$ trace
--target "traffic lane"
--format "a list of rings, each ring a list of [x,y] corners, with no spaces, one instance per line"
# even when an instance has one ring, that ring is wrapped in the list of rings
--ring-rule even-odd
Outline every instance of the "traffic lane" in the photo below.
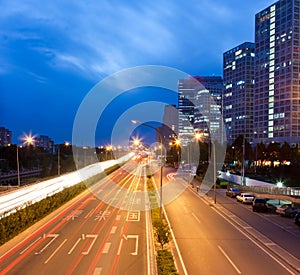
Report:
[[[61,213],[55,217],[54,221],[48,224],[48,228],[42,228],[45,230],[43,233],[39,231],[38,234],[41,234],[45,236],[37,236],[36,235],[37,239],[33,240],[34,237],[28,237],[28,245],[25,241],[22,246],[24,247],[20,246],[12,250],[16,252],[17,248],[21,254],[15,253],[15,255],[11,255],[13,253],[8,253],[11,254],[5,256],[12,256],[8,258],[10,262],[15,260],[15,265],[18,265],[31,250],[36,250],[38,245],[43,245],[42,243],[46,243],[45,247],[50,251],[52,243],[60,240],[62,235],[59,231],[59,227],[67,223],[68,219],[65,218],[61,219]],[[82,203],[76,202],[67,209],[69,212],[67,215],[71,215],[70,213],[77,205],[82,205],[83,201],[80,202]],[[28,260],[30,262],[35,261],[36,257],[32,259]],[[27,267],[27,264],[23,265],[22,270]],[[64,238],[62,246],[67,241]],[[87,238],[92,238],[95,236],[87,236]],[[46,249],[39,250],[42,252],[46,251]],[[3,263],[3,266],[8,265],[8,263]],[[38,251],[36,255],[42,254]],[[58,253],[58,250],[53,252]],[[67,236],[69,234],[63,233]],[[50,244],[48,246],[47,240]],[[75,228],[73,232],[76,232]],[[59,244],[59,250],[61,247]],[[84,198],[89,201],[86,197]],[[24,250],[23,254],[21,252]],[[2,257],[1,261],[4,259]],[[62,214],[66,214],[66,212]],[[73,229],[70,230],[73,231]]]
[[[114,265],[111,269],[110,274],[129,274],[147,274],[148,260],[147,254],[149,249],[147,243],[147,234],[148,230],[146,230],[146,216],[144,211],[128,211],[127,222],[124,227],[121,235],[119,239],[119,243],[117,247],[117,251],[115,253]]]
[[[58,228],[57,226],[47,228],[47,230],[40,234],[18,253],[17,258],[18,263],[13,265],[9,270],[9,274],[39,274],[42,269],[44,274],[52,274],[58,270],[65,274],[79,265],[85,268],[90,265],[85,265],[83,260],[88,257],[90,262],[94,252],[101,247],[101,241],[105,236],[109,227],[109,223],[107,223],[113,219],[109,219],[98,221],[96,220],[98,213],[97,213],[86,221],[83,215],[74,219],[68,219],[67,226]],[[91,229],[98,223],[100,227],[104,227],[101,232],[96,232]],[[98,203],[93,206],[97,207]]]
[[[268,255],[265,253],[243,234],[225,219],[213,210],[214,209],[188,189],[181,196],[165,207],[180,250],[186,267],[189,274],[236,274],[240,272],[244,274],[256,273],[261,274],[269,272],[276,274],[289,274],[289,272]]]
[[[271,213],[264,213],[252,212],[252,205],[243,205],[240,203],[236,202],[236,199],[227,197],[223,195],[224,191],[220,190],[217,194],[217,202],[234,214],[242,219],[251,226],[257,230],[262,233],[271,240],[276,243],[280,246],[285,249],[298,259],[300,259],[300,252],[299,248],[300,240],[300,228],[294,224],[294,220],[289,218],[283,217],[277,214]],[[209,196],[213,196],[212,192],[210,192]]]

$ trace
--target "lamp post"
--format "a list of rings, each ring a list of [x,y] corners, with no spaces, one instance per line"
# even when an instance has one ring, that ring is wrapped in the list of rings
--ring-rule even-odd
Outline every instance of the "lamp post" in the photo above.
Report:
[[[60,161],[60,148],[61,144],[59,144],[58,147],[58,152],[57,150],[58,158],[58,176],[60,176],[61,172],[61,171],[60,167],[61,169]],[[69,146],[71,144],[69,142],[65,142],[64,144],[65,146]]]
[[[20,187],[20,173],[19,158],[19,151],[18,149],[19,147],[16,143],[16,152],[17,168],[17,179],[18,187]],[[9,148],[11,145],[12,144],[8,144]]]
[[[20,187],[20,173],[19,158],[19,151],[18,147],[19,149],[18,145],[16,145],[17,157],[17,173],[18,187]]]
[[[162,134],[154,127],[148,124],[140,122],[140,121],[135,120],[131,120],[132,123],[144,126],[155,130],[158,135],[160,140],[161,150],[161,158],[160,175],[160,221],[162,222],[162,189],[162,185],[163,171],[162,154],[162,140],[163,142]]]
[[[214,189],[214,202],[216,205],[216,179],[217,181],[216,176],[216,153],[215,142],[212,143],[213,155],[213,162],[214,160],[213,165],[214,163],[213,168],[213,173]]]

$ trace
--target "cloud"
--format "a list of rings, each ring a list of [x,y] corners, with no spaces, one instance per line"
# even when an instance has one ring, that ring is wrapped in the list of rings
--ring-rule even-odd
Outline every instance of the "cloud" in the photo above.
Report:
[[[129,2],[117,1],[58,1],[58,0],[42,2],[35,0],[30,0],[17,3],[13,1],[3,1],[1,22],[4,27],[2,35],[6,34],[12,40],[28,40],[35,41],[29,47],[41,54],[41,58],[45,57],[49,65],[58,70],[67,70],[71,68],[89,78],[97,78],[101,75],[110,74],[124,68],[138,65],[151,64],[161,64],[165,65],[177,63],[180,69],[210,57],[221,67],[222,57],[222,51],[235,46],[230,44],[240,43],[253,37],[253,23],[240,17],[249,9],[248,3],[236,0],[226,1],[218,0],[214,1],[206,0],[185,2],[181,1],[133,1]],[[250,6],[269,4],[270,0],[262,1],[257,0]],[[254,19],[254,13],[246,16]],[[249,33],[242,33],[243,27]],[[219,54],[219,61],[214,60]]]

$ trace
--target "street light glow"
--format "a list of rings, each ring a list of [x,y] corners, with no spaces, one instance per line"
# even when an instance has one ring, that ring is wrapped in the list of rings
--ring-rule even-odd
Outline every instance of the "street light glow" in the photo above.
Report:
[[[31,133],[27,134],[24,134],[24,137],[22,137],[23,143],[23,144],[27,144],[27,146],[31,145],[35,145],[34,144],[36,140],[35,139],[36,136],[31,134]]]
[[[175,143],[178,147],[181,143],[180,139],[176,139],[175,142]]]

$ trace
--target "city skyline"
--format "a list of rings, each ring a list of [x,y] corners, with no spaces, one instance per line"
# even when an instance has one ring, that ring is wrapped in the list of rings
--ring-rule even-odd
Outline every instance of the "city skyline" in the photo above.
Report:
[[[12,130],[14,143],[18,142],[23,133],[31,132],[38,135],[47,135],[53,138],[57,144],[67,140],[71,141],[73,120],[82,100],[93,86],[105,77],[120,70],[135,66],[151,64],[174,67],[191,75],[222,75],[222,53],[243,41],[254,41],[254,19],[256,13],[274,3],[274,1],[255,1],[252,5],[239,1],[216,1],[212,3],[208,1],[193,2],[188,6],[179,1],[158,3],[148,2],[130,4],[119,2],[115,5],[107,2],[97,3],[67,3],[63,5],[54,2],[43,4],[34,1],[29,3],[5,2],[1,3],[3,15],[0,20],[3,27],[1,34],[3,43],[1,47],[2,52],[0,73],[1,103],[0,125]],[[132,104],[153,98],[150,89],[143,90],[136,92],[134,98],[128,94],[122,100]],[[167,99],[169,104],[177,103],[177,99],[171,96]],[[113,110],[115,113],[119,105],[115,103]]]

